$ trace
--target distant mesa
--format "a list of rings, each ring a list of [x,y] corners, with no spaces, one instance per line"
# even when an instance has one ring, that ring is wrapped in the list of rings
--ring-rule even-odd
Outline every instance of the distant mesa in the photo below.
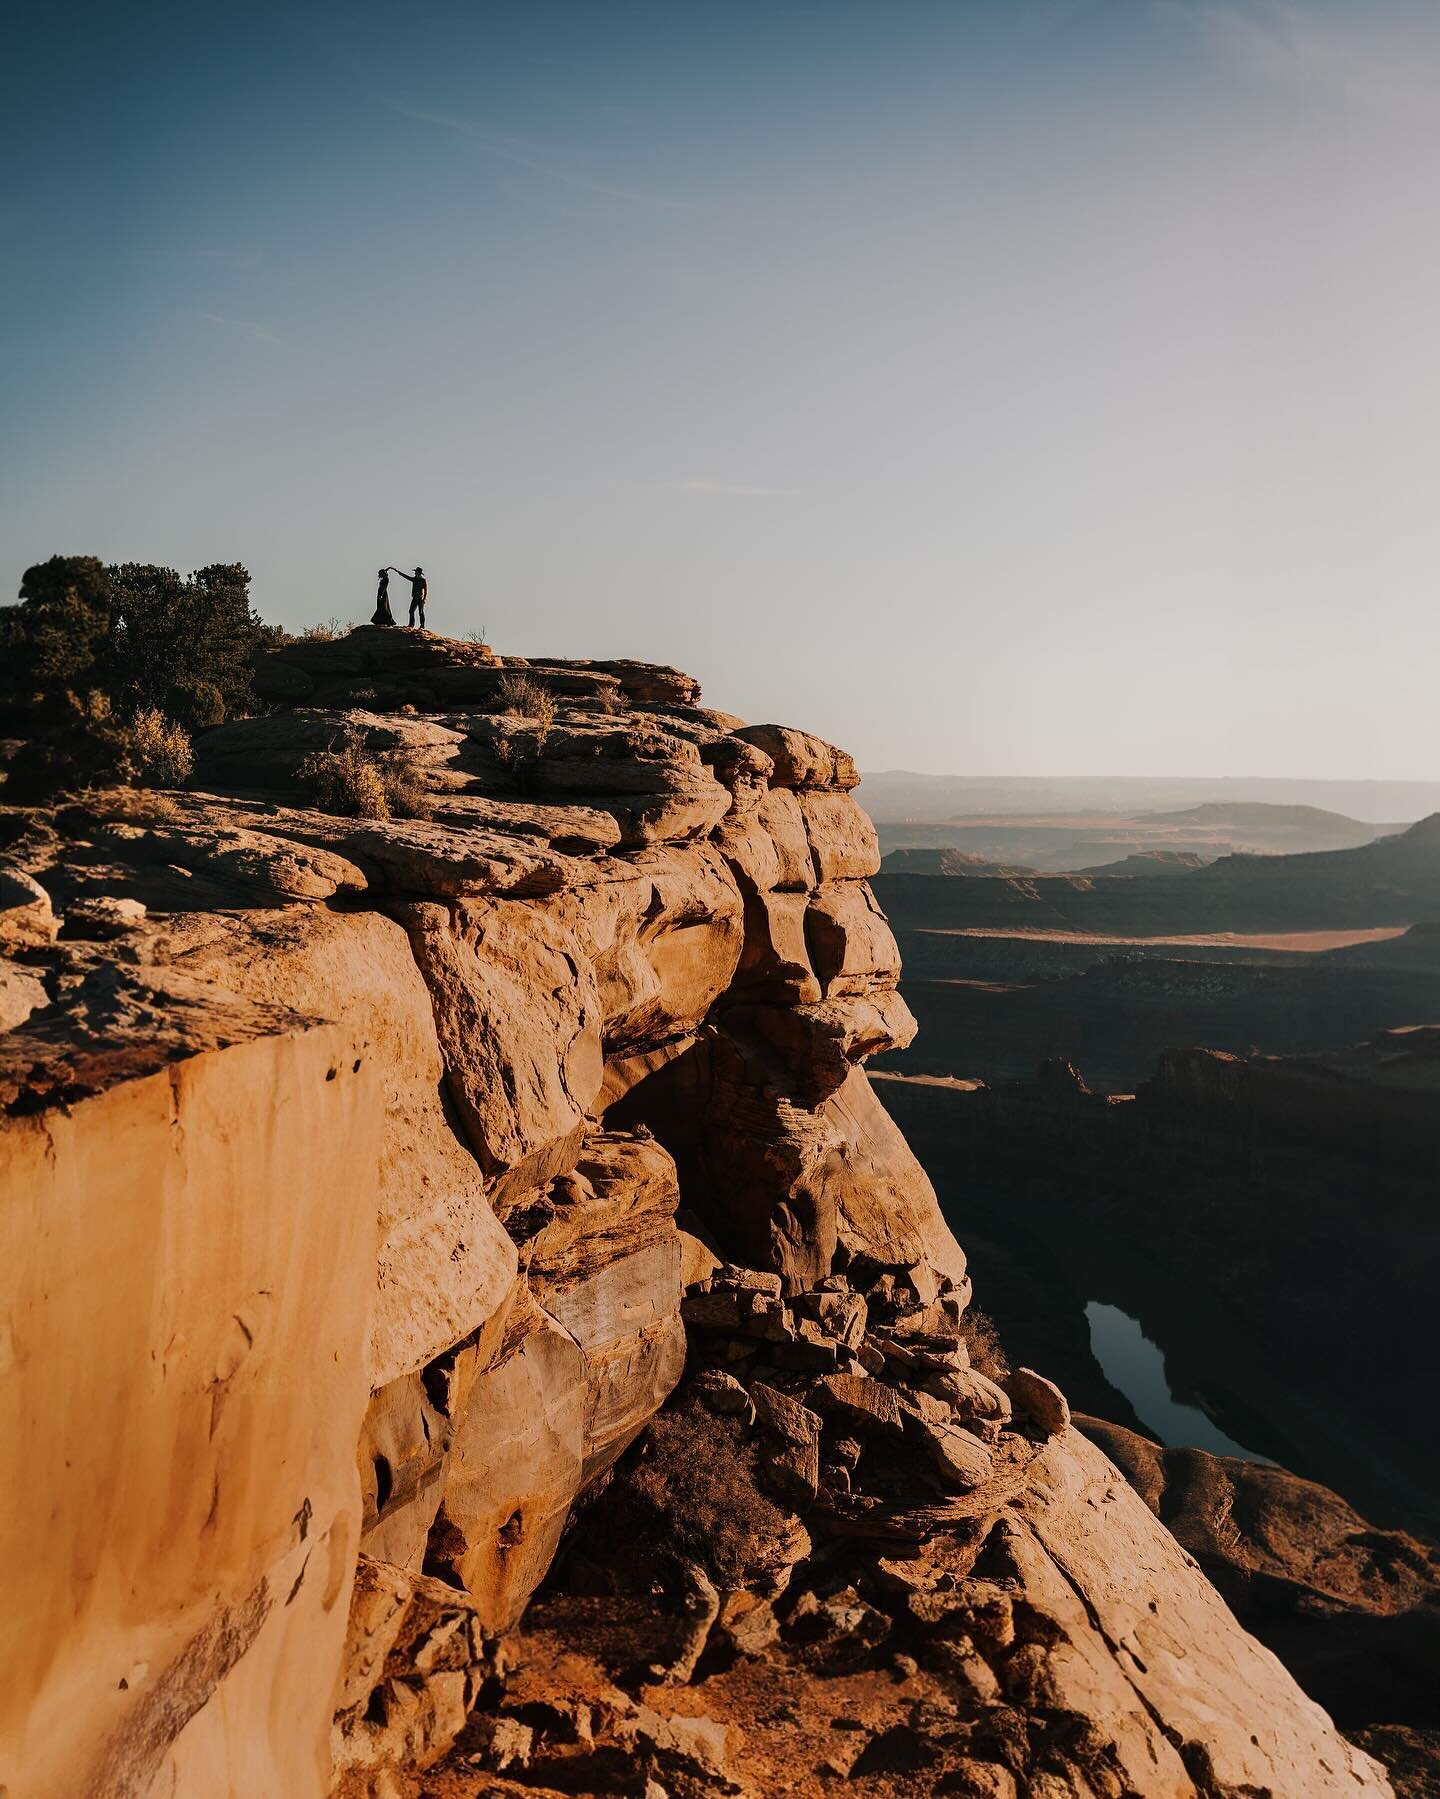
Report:
[[[1032,874],[1036,871],[1021,864],[999,862],[954,848],[934,847],[910,847],[889,852],[882,860],[882,872],[894,874],[906,873],[958,877],[969,877],[985,875],[1020,876]]]
[[[1086,873],[1039,872],[1019,878],[985,874],[963,881],[930,879],[886,861],[878,888],[891,919],[904,928],[942,930],[1004,927],[1161,937],[1183,933],[1338,931],[1414,925],[1434,918],[1440,885],[1440,816],[1439,812],[1405,829],[1353,847],[1279,855],[1229,854],[1202,867],[1160,868],[1141,880],[1122,878],[1115,867],[1090,868]]]
[[[1205,867],[1214,859],[1195,851],[1173,850],[1147,850],[1137,852],[1118,861],[1072,871],[1082,876],[1142,878],[1181,873]]]
[[[1191,867],[1233,854],[1278,855],[1361,847],[1404,827],[1369,823],[1313,805],[1263,802],[1207,802],[1185,809],[1006,811],[900,816],[868,791],[866,798],[875,807],[883,854],[909,849],[952,850],[995,867],[972,872],[1093,875],[1118,871],[1134,857],[1167,853],[1198,858]],[[964,873],[963,864],[946,869],[911,863],[904,872]],[[1122,872],[1143,875],[1155,872],[1152,867],[1129,865]]]

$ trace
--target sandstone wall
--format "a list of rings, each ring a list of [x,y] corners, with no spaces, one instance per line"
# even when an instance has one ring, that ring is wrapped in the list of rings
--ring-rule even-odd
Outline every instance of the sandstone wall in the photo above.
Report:
[[[277,1028],[275,1033],[194,1054],[63,1108],[10,1119],[0,1136],[5,1340],[4,1439],[10,1447],[0,1533],[6,1580],[0,1758],[11,1795],[193,1793],[228,1791],[322,1792],[328,1773],[328,1721],[343,1644],[361,1518],[353,1451],[368,1396],[364,1354],[374,1280],[379,1126],[376,1073],[357,1061],[344,1030],[331,1026]]]

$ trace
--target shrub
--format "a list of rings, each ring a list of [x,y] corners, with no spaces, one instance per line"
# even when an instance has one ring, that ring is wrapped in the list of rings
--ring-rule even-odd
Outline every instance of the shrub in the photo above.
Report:
[[[223,723],[226,716],[226,705],[220,690],[213,682],[197,679],[190,679],[173,683],[166,697],[166,712],[191,729],[204,729]]]
[[[321,809],[343,816],[378,818],[428,818],[433,810],[431,799],[421,784],[413,753],[400,747],[372,754],[366,750],[362,733],[350,727],[343,733],[340,744],[306,754],[296,771],[298,781],[308,789]]]
[[[994,1322],[987,1314],[972,1307],[963,1314],[961,1326],[962,1337],[967,1347],[971,1366],[978,1372],[992,1380],[1001,1381],[1009,1374],[1010,1368]]]
[[[53,557],[24,571],[19,590],[22,605],[6,608],[0,618],[3,641],[0,663],[5,687],[15,695],[71,691],[82,693],[98,685],[111,629],[113,594],[110,573],[95,557]]]
[[[348,628],[339,617],[333,616],[328,619],[302,629],[299,636],[299,641],[320,643],[336,641],[348,634]]]
[[[628,1470],[621,1499],[642,1544],[702,1564],[718,1583],[737,1585],[765,1542],[784,1530],[787,1515],[757,1487],[754,1450],[746,1442],[738,1419],[713,1416],[692,1399],[660,1414],[652,1421],[640,1459]]]
[[[357,731],[348,730],[343,733],[339,749],[334,746],[307,754],[297,768],[297,780],[309,790],[321,809],[342,816],[383,819],[390,816],[390,807],[379,768],[365,750],[362,737]]]
[[[249,573],[240,565],[211,565],[186,576],[157,565],[103,565],[94,557],[54,557],[24,571],[18,605],[0,608],[0,737],[19,747],[7,753],[7,798],[44,799],[111,780],[173,779],[185,756],[177,736],[253,710],[252,667],[255,656],[281,637],[249,607]],[[164,726],[143,725],[138,742],[116,715],[136,717],[155,711]]]
[[[140,786],[167,788],[183,786],[193,771],[194,755],[189,734],[178,722],[165,716],[157,707],[141,707],[128,725],[120,728],[120,777]]]
[[[505,711],[518,714],[534,721],[540,726],[542,735],[548,735],[556,716],[556,702],[549,689],[524,670],[508,670],[502,675],[499,685],[499,695]]]
[[[375,760],[391,815],[402,818],[425,819],[432,815],[434,808],[433,800],[421,782],[414,753],[398,747],[378,754]]]

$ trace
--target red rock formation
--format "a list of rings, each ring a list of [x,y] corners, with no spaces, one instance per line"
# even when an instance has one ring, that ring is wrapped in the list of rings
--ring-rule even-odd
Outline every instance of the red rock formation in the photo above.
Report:
[[[217,728],[199,746],[210,793],[98,796],[42,814],[9,813],[0,931],[12,1028],[0,1041],[7,1250],[6,1396],[27,1463],[8,1531],[15,1680],[0,1703],[0,1771],[12,1792],[309,1794],[334,1790],[391,1795],[439,1756],[505,1658],[495,1640],[521,1617],[587,1492],[585,1541],[648,1465],[626,1450],[690,1365],[683,1416],[708,1403],[734,1456],[783,1490],[746,1499],[746,1541],[719,1584],[697,1557],[670,1553],[662,1586],[683,1601],[672,1676],[720,1642],[807,1680],[836,1631],[861,1670],[894,1625],[972,1683],[924,1752],[977,1792],[1381,1794],[1387,1783],[1251,1640],[1116,1472],[1072,1431],[1059,1393],[1023,1370],[1004,1388],[968,1364],[965,1262],[918,1164],[868,1085],[863,1059],[909,1038],[893,939],[866,883],[878,860],[849,757],[805,733],[703,711],[689,677],[639,664],[532,663],[516,686],[483,648],[363,628],[335,645],[291,645],[261,672],[269,697],[318,708]],[[299,759],[337,726],[407,763],[429,817],[342,819],[309,807]],[[733,1790],[723,1727],[625,1703],[605,1712],[614,1754],[662,1771],[676,1791]],[[496,1775],[522,1774],[538,1726],[502,1711],[481,1731]],[[628,1545],[610,1540],[611,1575],[623,1585]],[[856,1582],[853,1601],[826,1584],[842,1565]]]

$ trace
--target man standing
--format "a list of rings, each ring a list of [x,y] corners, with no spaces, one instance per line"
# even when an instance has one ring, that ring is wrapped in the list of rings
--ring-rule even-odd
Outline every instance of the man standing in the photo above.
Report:
[[[406,575],[404,571],[397,568],[393,571],[410,581],[411,589],[411,597],[408,622],[411,627],[415,626],[417,618],[421,629],[425,629],[425,606],[428,595],[428,582],[421,567],[416,565],[413,575]]]

